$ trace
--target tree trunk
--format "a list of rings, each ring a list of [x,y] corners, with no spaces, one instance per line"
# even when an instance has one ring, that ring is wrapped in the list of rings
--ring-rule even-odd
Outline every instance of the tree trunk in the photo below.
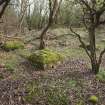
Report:
[[[92,70],[96,75],[99,71],[99,68],[100,66],[97,61],[96,50],[96,44],[95,33],[95,29],[94,24],[91,24],[89,30],[89,35],[90,43],[90,47],[91,61]]]
[[[0,6],[4,3],[5,3],[2,8],[0,12],[0,18],[2,18],[3,13],[4,15],[5,10],[7,7],[10,1],[11,0],[0,0]]]
[[[45,41],[46,33],[50,26],[52,25],[56,15],[57,15],[57,13],[59,9],[60,5],[62,1],[62,0],[59,1],[59,4],[58,1],[58,0],[53,1],[53,2],[50,0],[49,1],[49,9],[50,11],[48,24],[46,26],[43,30],[40,37],[40,45],[39,49],[44,49],[46,46]]]
[[[94,74],[97,74],[99,71],[100,65],[96,62],[98,61],[94,60],[92,61],[91,62],[92,70]]]
[[[46,39],[45,36],[46,38],[46,33],[49,27],[50,27],[50,23],[48,24],[47,25],[43,30],[40,37],[40,45],[39,49],[43,49],[46,48],[45,39]]]

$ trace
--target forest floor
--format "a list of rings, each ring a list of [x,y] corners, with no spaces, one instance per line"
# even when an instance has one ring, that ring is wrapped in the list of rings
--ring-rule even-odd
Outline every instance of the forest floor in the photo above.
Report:
[[[22,55],[28,54],[36,50],[38,46],[38,42],[37,35],[35,41],[31,41],[30,43],[26,44],[26,48],[22,50],[19,50],[7,52],[0,50],[0,64],[1,62],[0,69],[0,105],[92,105],[89,101],[89,97],[93,95],[97,96],[99,101],[98,101],[97,105],[105,105],[105,82],[98,79],[97,79],[96,75],[93,74],[90,69],[90,65],[89,60],[82,48],[79,48],[80,43],[79,45],[78,39],[73,36],[69,35],[63,35],[70,32],[67,30],[59,29],[59,33],[58,30],[54,30],[51,32],[52,36],[52,37],[48,43],[49,43],[49,48],[55,49],[55,47],[57,51],[59,51],[67,56],[67,58],[63,63],[52,69],[43,71],[37,71]],[[104,40],[103,36],[97,36],[98,46],[102,49],[104,46]],[[30,38],[29,35],[23,36],[25,41],[31,40],[32,37],[35,37],[32,33]],[[7,64],[15,70],[12,71],[6,70],[6,68],[2,65]],[[104,70],[105,64],[105,57],[103,57],[103,61],[101,67],[102,70]],[[87,40],[82,29],[78,31],[81,33],[82,31],[83,39]]]

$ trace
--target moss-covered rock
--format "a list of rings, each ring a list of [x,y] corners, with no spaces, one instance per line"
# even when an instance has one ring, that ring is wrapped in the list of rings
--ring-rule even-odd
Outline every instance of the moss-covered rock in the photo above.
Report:
[[[92,95],[91,97],[90,95],[89,101],[95,104],[96,103],[98,102],[98,97],[94,95]]]
[[[29,61],[31,61],[36,67],[40,69],[44,69],[50,67],[52,67],[60,61],[62,61],[64,57],[63,55],[57,52],[47,49],[42,49],[44,50],[40,50],[32,54],[28,57]]]
[[[7,41],[3,44],[2,48],[7,51],[13,50],[21,48],[24,48],[24,43],[20,41],[14,41],[16,40],[12,41]]]

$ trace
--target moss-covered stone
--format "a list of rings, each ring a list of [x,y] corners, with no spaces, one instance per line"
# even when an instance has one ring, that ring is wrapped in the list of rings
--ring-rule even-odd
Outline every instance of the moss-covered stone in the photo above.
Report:
[[[42,49],[44,50],[40,50],[32,54],[28,57],[29,61],[31,61],[36,67],[40,69],[44,69],[48,67],[53,67],[55,63],[56,65],[58,62],[63,60],[64,56],[61,54],[57,52],[47,49]]]
[[[6,50],[7,51],[13,50],[21,48],[24,48],[24,43],[20,41],[14,41],[16,40],[12,41],[7,41],[3,44],[2,48]]]
[[[89,101],[95,104],[96,103],[98,102],[98,97],[94,95],[92,95],[91,97],[90,95]]]

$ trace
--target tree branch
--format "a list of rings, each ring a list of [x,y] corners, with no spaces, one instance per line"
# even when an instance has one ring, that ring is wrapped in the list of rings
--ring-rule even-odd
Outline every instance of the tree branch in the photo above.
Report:
[[[70,25],[70,30],[73,34],[77,36],[80,42],[85,50],[85,51],[89,57],[91,59],[92,59],[90,53],[89,53],[87,48],[85,44],[82,40],[80,35],[73,30],[71,26]]]
[[[6,1],[2,0],[0,3],[1,6],[3,2],[4,3],[5,1],[5,4],[3,6],[1,11],[0,12],[0,18],[1,18],[4,12],[10,1],[11,0],[4,0]]]
[[[101,51],[98,62],[99,66],[101,64],[102,58],[105,52],[105,47],[104,50]]]
[[[88,30],[88,25],[87,27],[86,21],[85,14],[86,16],[85,11],[83,7],[83,23],[86,29]]]
[[[0,0],[0,5],[1,5],[8,0]]]
[[[91,11],[92,10],[87,1],[85,0],[78,0],[83,3],[81,4],[84,4],[87,8],[87,9]]]

